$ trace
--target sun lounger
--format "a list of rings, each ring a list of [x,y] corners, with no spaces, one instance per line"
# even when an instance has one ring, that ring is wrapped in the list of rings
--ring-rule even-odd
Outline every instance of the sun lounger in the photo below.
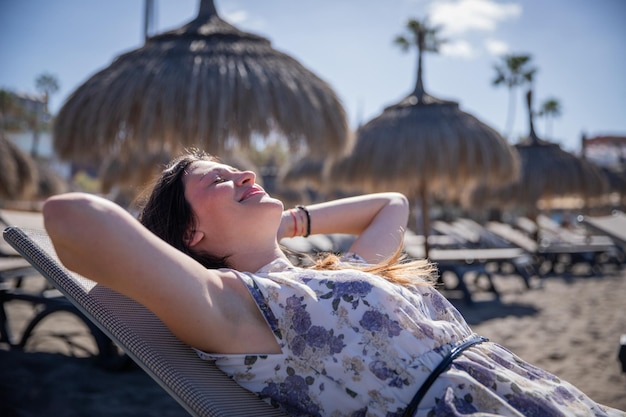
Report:
[[[620,267],[626,262],[626,214],[620,211],[614,211],[611,215],[603,216],[579,216],[578,222],[593,232],[601,234],[611,240],[615,247],[612,253],[611,261]]]
[[[578,219],[582,224],[594,231],[609,237],[616,245],[620,246],[622,250],[626,250],[626,214],[620,211],[617,211],[607,216],[582,216]]]
[[[5,307],[5,303],[13,298],[13,288],[19,285],[21,281],[26,275],[34,273],[32,266],[26,260],[16,257],[9,258],[5,257],[0,259],[0,343],[5,343],[12,347],[15,343],[13,335],[11,333]],[[12,285],[13,281],[17,284]]]
[[[575,264],[587,264],[593,272],[598,272],[602,265],[611,262],[615,252],[615,245],[609,240],[600,238],[588,239],[577,238],[573,240],[556,239],[543,239],[538,242],[526,233],[507,224],[499,222],[487,222],[486,229],[502,238],[519,247],[535,258],[535,265],[537,272],[541,275],[545,275],[550,272],[556,272],[560,268],[567,270]]]
[[[466,218],[458,218],[450,222],[437,221],[438,231],[456,236],[457,241],[461,240],[460,246],[456,248],[448,248],[447,253],[439,253],[431,251],[431,259],[450,265],[445,259],[455,255],[455,251],[461,254],[460,249],[464,250],[468,261],[462,262],[457,262],[461,271],[471,267],[470,272],[477,272],[488,279],[488,283],[492,283],[491,274],[495,272],[502,272],[520,277],[524,282],[526,288],[532,288],[531,281],[536,274],[533,259],[516,245],[512,244],[499,236],[493,233],[477,222]],[[492,291],[497,293],[495,287],[491,284]]]
[[[478,237],[475,231],[466,230],[453,235],[455,227],[449,223],[439,222],[437,224],[439,233],[447,232],[450,234],[429,236],[429,243],[435,242],[430,238],[445,238],[446,244],[438,245],[432,245],[428,257],[437,267],[439,272],[438,281],[441,289],[447,292],[460,291],[464,300],[468,304],[473,304],[473,290],[485,290],[499,297],[499,293],[492,278],[491,264],[500,264],[504,262],[514,262],[525,257],[524,252],[518,248],[505,248],[479,247],[478,240],[474,243],[466,242],[462,235]],[[424,258],[424,237],[407,232],[404,241],[404,251],[409,257],[417,259]],[[451,274],[455,277],[455,281],[445,280],[446,276]],[[482,280],[486,281],[486,287],[478,284]],[[474,289],[469,285],[473,277]],[[522,277],[526,281],[526,277]]]
[[[49,280],[88,318],[113,340],[149,375],[188,411],[192,416],[281,416],[285,415],[242,388],[220,371],[213,363],[201,360],[191,348],[177,339],[156,316],[139,304],[132,300],[69,271],[59,263],[47,235],[41,230],[30,230],[11,227],[4,230],[4,239]]]

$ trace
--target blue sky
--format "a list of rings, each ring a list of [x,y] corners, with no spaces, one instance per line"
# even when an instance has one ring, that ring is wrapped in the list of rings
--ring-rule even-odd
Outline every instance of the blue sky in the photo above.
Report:
[[[429,17],[432,23],[443,25],[442,36],[449,40],[439,55],[425,54],[425,90],[436,97],[458,101],[462,109],[501,132],[505,130],[509,92],[503,87],[495,88],[490,84],[495,74],[493,67],[502,53],[531,54],[538,71],[535,84],[535,105],[549,98],[559,99],[563,113],[547,128],[544,120],[537,120],[536,126],[539,136],[559,143],[567,150],[578,151],[582,132],[590,136],[626,133],[626,0],[378,0],[320,0],[305,2],[282,0],[215,0],[216,6],[221,17],[240,28],[267,37],[275,48],[291,55],[330,84],[344,104],[352,128],[375,117],[387,106],[400,100],[414,88],[416,69],[416,51],[405,53],[393,45],[393,38],[402,33],[408,19]],[[58,77],[61,88],[51,99],[51,111],[57,112],[69,94],[96,72],[108,66],[118,54],[140,47],[143,42],[143,0],[0,0],[0,87],[24,93],[35,93],[35,78],[46,71]],[[156,0],[155,30],[159,32],[179,26],[196,16],[199,0]],[[520,90],[516,103],[517,109],[511,143],[528,132],[527,114]]]

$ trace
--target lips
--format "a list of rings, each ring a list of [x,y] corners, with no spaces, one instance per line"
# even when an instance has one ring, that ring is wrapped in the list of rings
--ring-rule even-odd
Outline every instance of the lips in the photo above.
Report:
[[[263,189],[260,187],[256,185],[254,185],[245,191],[239,201],[243,201],[257,194],[261,193],[265,193]]]

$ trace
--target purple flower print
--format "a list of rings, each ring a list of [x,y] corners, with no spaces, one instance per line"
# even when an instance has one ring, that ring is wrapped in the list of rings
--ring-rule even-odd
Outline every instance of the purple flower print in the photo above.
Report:
[[[527,417],[537,417],[549,415],[557,415],[562,414],[543,398],[528,392],[524,392],[515,384],[511,384],[511,388],[514,394],[505,395],[507,402],[514,408]]]
[[[309,313],[303,309],[295,310],[292,320],[292,326],[295,332],[299,334],[305,333],[311,326],[311,319]]]
[[[367,415],[367,408],[365,408],[357,410],[350,415],[350,417],[366,417]]]
[[[368,310],[363,315],[359,323],[364,329],[374,332],[386,331],[388,336],[391,337],[398,336],[402,329],[398,322],[389,319],[388,315],[384,315],[380,312],[376,310]]]
[[[312,321],[310,315],[302,304],[300,299],[293,296],[287,299],[287,303],[286,310],[293,311],[291,327],[297,335],[290,341],[290,347],[295,355],[299,355],[303,354],[307,346],[314,348],[321,349],[328,346],[331,354],[340,353],[344,347],[343,336],[334,336],[334,331],[325,329],[321,326],[312,325]]]
[[[302,298],[293,295],[286,300],[287,301],[286,310],[293,310],[302,308]]]
[[[343,335],[338,336],[334,336],[334,330],[328,330],[320,326],[312,326],[306,334],[306,341],[309,346],[321,349],[328,345],[331,354],[340,353],[346,345],[343,342]]]
[[[335,282],[334,293],[335,297],[343,297],[347,296],[355,298],[361,298],[367,296],[370,292],[372,288],[371,284],[365,281],[351,281],[347,282]]]
[[[320,298],[325,299],[333,298],[332,306],[335,311],[337,310],[341,301],[350,303],[352,308],[356,309],[358,306],[361,299],[365,305],[369,305],[364,298],[371,292],[372,286],[371,284],[365,281],[353,281],[343,282],[325,281],[324,283],[326,287],[333,290],[320,296]]]
[[[391,378],[394,374],[394,372],[388,368],[386,362],[379,360],[377,360],[370,363],[369,366],[370,371],[379,379],[384,380]]]
[[[323,348],[327,344],[329,337],[329,332],[321,326],[312,326],[307,333],[306,338],[307,344],[312,347],[319,348]]]
[[[469,394],[461,398],[456,396],[450,388],[445,393],[441,401],[438,401],[436,405],[429,414],[434,416],[463,415],[476,413],[478,411],[474,405],[472,404],[473,400]]]
[[[397,372],[392,369],[388,368],[386,362],[379,360],[377,360],[370,363],[369,366],[370,371],[379,379],[385,381],[389,380],[388,385],[394,387],[401,387],[404,385],[404,381],[398,376]]]
[[[564,405],[569,403],[573,403],[576,401],[576,397],[566,388],[562,386],[558,386],[554,392],[553,396],[555,400],[558,404]]]
[[[294,374],[293,369],[287,369],[289,375],[285,378],[284,382],[278,383],[269,383],[260,393],[262,397],[269,397],[274,405],[280,404],[287,413],[294,416],[320,416],[320,411],[319,406],[312,401],[308,394],[308,389],[309,385],[305,379],[300,376]]]
[[[494,371],[487,368],[477,363],[473,363],[469,364],[463,361],[458,361],[453,363],[454,368],[462,370],[466,372],[475,379],[485,386],[490,387],[495,389],[497,385],[496,380],[496,375]]]
[[[344,339],[343,335],[338,335],[340,336],[331,336],[328,342],[328,343],[330,350],[330,354],[336,354],[341,353],[341,352],[345,346],[344,342],[343,344],[343,339]]]
[[[303,354],[306,347],[306,341],[304,336],[300,335],[298,335],[290,342],[289,346],[291,349],[294,355],[299,356]]]
[[[292,327],[297,334],[305,334],[312,324],[310,314],[306,310],[306,305],[301,304],[302,299],[295,296],[291,296],[286,300],[287,302],[285,309],[293,312],[291,324]]]
[[[365,329],[374,332],[380,332],[383,328],[383,322],[384,316],[380,312],[372,310],[368,310],[363,314],[362,318],[358,323]]]

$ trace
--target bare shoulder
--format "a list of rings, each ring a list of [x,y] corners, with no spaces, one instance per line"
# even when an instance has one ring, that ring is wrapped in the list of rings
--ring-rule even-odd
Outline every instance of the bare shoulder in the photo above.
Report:
[[[157,303],[153,309],[181,340],[204,351],[218,353],[279,353],[280,349],[272,332],[239,272],[228,270],[206,270],[199,279],[192,279],[190,287],[182,286],[172,291],[185,301],[177,306],[172,303]]]

